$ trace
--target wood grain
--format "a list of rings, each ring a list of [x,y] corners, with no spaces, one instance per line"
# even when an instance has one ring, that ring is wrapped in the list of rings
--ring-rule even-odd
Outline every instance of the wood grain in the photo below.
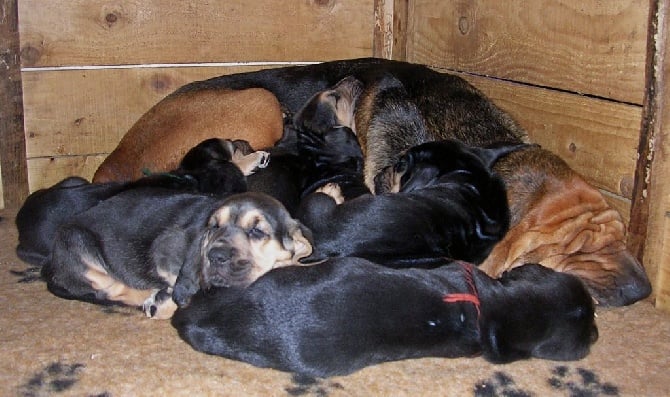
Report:
[[[30,190],[32,192],[39,189],[49,187],[69,176],[80,176],[85,178],[91,180],[95,171],[107,155],[77,155],[79,156],[45,157],[28,159]]]
[[[408,34],[408,60],[468,72],[607,98],[641,105],[644,92],[644,80],[645,50],[649,4],[644,0],[593,1],[571,0],[542,0],[534,1],[512,0],[457,0],[453,1],[431,0],[414,0],[410,9],[411,30]]]
[[[25,121],[27,154],[28,158],[111,153],[125,133],[139,117],[166,95],[188,82],[225,74],[257,70],[259,66],[241,66],[237,67],[198,67],[117,69],[40,71],[24,73],[24,91]]]
[[[509,112],[528,133],[532,140],[562,157],[568,164],[596,186],[625,198],[630,198],[637,150],[637,133],[640,124],[641,110],[639,106],[622,104],[561,92],[473,76],[464,75],[464,77],[483,92],[505,111]]]
[[[102,65],[163,63],[239,62],[244,61],[307,61],[370,56],[372,50],[373,12],[373,0],[354,1],[334,0],[258,0],[250,2],[245,0],[209,1],[154,0],[150,1],[124,0],[112,1],[100,0],[21,0],[20,14],[21,26],[21,46],[23,66]]]
[[[3,186],[0,190],[0,208],[18,208],[24,200],[28,193],[27,170],[23,124],[22,89],[19,56],[18,13],[16,0],[0,0],[0,180]]]
[[[670,19],[670,0],[660,0],[657,13],[652,13],[651,18],[657,20],[656,29],[651,32],[655,40],[650,43],[655,55],[651,60],[649,67],[649,90],[646,102],[644,130],[640,142],[640,152],[648,154],[640,162],[640,175],[647,179],[642,184],[637,211],[642,214],[639,234],[646,239],[642,243],[645,267],[652,281],[657,307],[670,312],[670,134],[670,53]]]

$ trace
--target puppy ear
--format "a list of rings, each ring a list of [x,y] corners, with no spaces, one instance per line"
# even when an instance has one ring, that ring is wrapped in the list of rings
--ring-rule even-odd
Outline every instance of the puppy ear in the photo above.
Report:
[[[297,265],[302,264],[301,259],[308,257],[312,254],[313,248],[313,241],[311,232],[308,228],[298,221],[295,224],[290,230],[289,235],[283,239],[283,244],[285,248],[293,253],[292,260]]]
[[[523,144],[516,143],[512,144],[502,143],[495,143],[485,148],[481,147],[472,147],[471,149],[474,154],[481,159],[487,168],[491,169],[493,165],[499,158],[517,150],[527,147],[532,145],[521,143]]]
[[[184,262],[180,270],[173,288],[172,299],[180,307],[186,306],[190,303],[191,297],[201,289],[200,282],[201,278],[203,258],[202,257],[202,246],[206,237],[206,232],[193,239],[186,253]]]

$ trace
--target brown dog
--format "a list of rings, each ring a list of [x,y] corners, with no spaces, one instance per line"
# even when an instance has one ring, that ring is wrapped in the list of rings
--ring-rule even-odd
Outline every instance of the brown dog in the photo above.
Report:
[[[619,213],[608,205],[600,192],[588,183],[557,156],[539,147],[532,146],[512,153],[498,161],[494,168],[504,179],[508,192],[512,226],[502,241],[498,243],[481,267],[487,274],[498,277],[506,270],[528,263],[541,262],[544,266],[576,275],[583,280],[597,301],[610,305],[626,305],[649,294],[650,285],[642,267],[625,247],[625,225]]]
[[[507,115],[475,88],[460,77],[434,71],[426,66],[382,59],[367,58],[262,70],[256,72],[228,75],[188,84],[165,100],[184,99],[186,94],[195,101],[215,90],[241,89],[262,87],[272,92],[289,112],[295,113],[316,93],[327,89],[345,77],[352,76],[363,83],[363,91],[357,101],[355,112],[355,126],[365,157],[365,180],[372,187],[375,175],[382,169],[395,163],[406,149],[427,141],[453,138],[475,146],[499,142],[518,143],[527,141],[526,133]],[[604,200],[598,190],[589,185],[554,154],[537,148],[514,153],[501,161],[497,167],[509,189],[509,201],[513,213],[512,230],[483,266],[494,275],[532,259],[546,266],[578,275],[602,305],[625,305],[647,297],[652,289],[642,266],[625,248],[625,226],[620,216]],[[162,113],[151,112],[141,119],[148,125],[161,122]],[[206,117],[209,107],[199,115]]]
[[[282,135],[283,129],[282,111],[276,97],[268,91],[259,88],[240,90],[210,90],[172,94],[162,100],[140,118],[124,136],[117,147],[104,161],[97,170],[92,182],[129,181],[142,177],[145,172],[158,173],[175,169],[186,152],[202,141],[211,138],[241,139],[248,141],[254,149],[272,146]]]

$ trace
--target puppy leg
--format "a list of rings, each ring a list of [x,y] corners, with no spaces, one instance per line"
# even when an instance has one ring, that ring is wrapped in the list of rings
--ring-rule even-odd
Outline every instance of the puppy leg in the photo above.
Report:
[[[328,183],[323,186],[317,189],[314,193],[322,193],[327,195],[333,199],[337,205],[344,203],[344,197],[340,185],[336,183]]]
[[[264,168],[268,165],[270,160],[270,156],[268,152],[262,151],[257,151],[250,154],[245,155],[242,151],[235,150],[232,157],[232,162],[237,166],[238,166],[245,176],[251,175],[259,169]]]
[[[151,258],[156,267],[156,271],[159,277],[166,283],[167,287],[155,291],[143,302],[142,306],[143,310],[147,316],[153,319],[170,319],[177,308],[177,305],[172,298],[173,288],[177,281],[178,275],[184,263],[186,257],[186,253],[189,249],[188,243],[197,238],[194,234],[194,230],[176,229],[170,229],[162,233],[153,241],[151,249]]]
[[[49,291],[58,296],[67,299],[73,299],[102,304],[119,303],[134,306],[139,306],[153,293],[151,289],[143,290],[132,288],[110,275],[104,264],[104,260],[100,254],[99,244],[95,237],[86,230],[75,227],[63,227],[55,241],[51,258],[42,269],[42,275],[46,281]]]
[[[159,320],[170,319],[178,307],[172,298],[172,290],[171,286],[163,289],[155,291],[150,297],[145,300],[142,306],[144,313],[150,318]]]

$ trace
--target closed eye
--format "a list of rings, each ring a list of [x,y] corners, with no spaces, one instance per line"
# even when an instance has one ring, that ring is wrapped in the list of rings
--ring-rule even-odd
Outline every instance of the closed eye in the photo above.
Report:
[[[259,240],[266,238],[268,235],[262,230],[257,227],[253,227],[247,231],[247,233],[248,237],[252,239]]]

